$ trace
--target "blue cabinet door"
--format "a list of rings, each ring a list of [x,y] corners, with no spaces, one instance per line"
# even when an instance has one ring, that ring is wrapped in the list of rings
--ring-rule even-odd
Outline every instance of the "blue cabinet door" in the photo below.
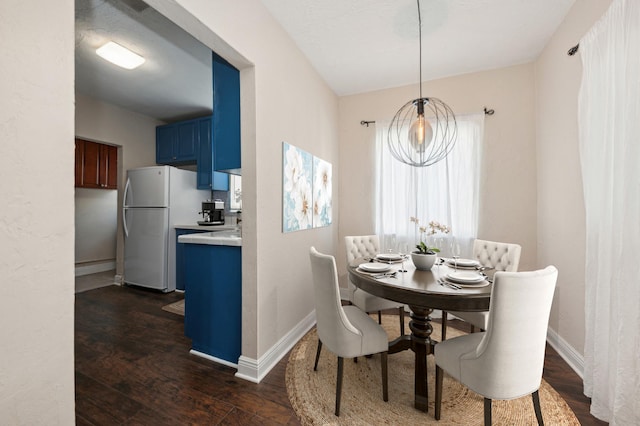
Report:
[[[179,236],[188,234],[210,232],[210,229],[197,230],[189,229],[184,229],[176,228],[176,251],[175,260],[176,264],[175,268],[176,276],[176,290],[186,291],[186,284],[185,286],[186,278],[185,272],[186,270],[186,262],[184,252],[184,244],[177,243]],[[185,334],[189,337],[188,333]]]
[[[177,134],[175,126],[171,125],[165,125],[156,127],[156,164],[172,164],[175,159],[173,153],[174,145],[176,144]]]
[[[215,172],[213,169],[213,160],[214,156],[213,143],[213,132],[212,125],[213,121],[211,117],[203,118],[198,121],[198,134],[199,142],[197,164],[197,189],[211,189],[221,191],[229,191],[229,179],[227,173]]]
[[[197,189],[212,189],[213,154],[212,141],[212,118],[210,117],[200,119],[198,125],[199,145],[197,163]]]
[[[197,155],[197,145],[198,139],[197,135],[198,127],[198,120],[189,120],[189,121],[177,123],[177,143],[175,147],[176,151],[175,154],[177,161],[182,163],[189,162],[195,162]]]
[[[196,163],[198,147],[197,120],[187,120],[189,121],[179,122],[156,127],[156,164],[162,164],[171,165],[192,164]]]
[[[213,140],[213,169],[217,171],[227,171],[239,174],[241,167],[240,118],[240,86],[239,71],[222,58],[213,53],[212,65],[213,79],[213,127],[214,131]]]

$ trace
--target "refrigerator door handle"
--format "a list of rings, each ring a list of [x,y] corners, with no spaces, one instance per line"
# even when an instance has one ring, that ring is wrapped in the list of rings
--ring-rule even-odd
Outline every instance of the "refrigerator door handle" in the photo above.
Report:
[[[127,198],[129,193],[130,187],[130,180],[128,177],[125,186],[123,198],[123,206],[126,207],[128,206],[127,202]]]
[[[128,177],[127,179],[124,191],[123,202],[123,225],[125,236],[125,238],[129,236],[129,231],[127,225],[126,217],[127,209],[127,197],[130,187],[130,180]]]

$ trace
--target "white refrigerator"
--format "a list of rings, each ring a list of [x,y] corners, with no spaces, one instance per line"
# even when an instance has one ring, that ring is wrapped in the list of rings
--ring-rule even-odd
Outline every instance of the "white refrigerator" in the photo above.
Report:
[[[169,166],[155,166],[128,170],[123,202],[124,260],[124,283],[169,292],[174,291],[176,287],[175,258],[176,244],[175,225],[183,224],[197,224],[202,201],[212,198],[209,190],[196,190],[196,172],[179,169]]]

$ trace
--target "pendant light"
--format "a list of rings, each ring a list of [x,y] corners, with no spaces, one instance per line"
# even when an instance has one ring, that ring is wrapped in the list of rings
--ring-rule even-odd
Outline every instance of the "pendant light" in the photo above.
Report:
[[[419,98],[409,101],[396,113],[389,127],[388,138],[389,147],[392,154],[397,160],[415,167],[422,167],[429,166],[445,158],[454,146],[456,140],[457,128],[455,116],[451,108],[439,99],[431,97],[422,97],[422,24],[420,8],[420,0],[417,0],[419,28],[419,62],[420,78],[419,83],[420,89]]]

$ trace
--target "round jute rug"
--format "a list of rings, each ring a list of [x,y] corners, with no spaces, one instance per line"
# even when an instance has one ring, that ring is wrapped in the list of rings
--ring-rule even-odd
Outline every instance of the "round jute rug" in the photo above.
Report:
[[[295,346],[290,355],[286,371],[286,382],[287,392],[292,406],[303,425],[390,425],[413,424],[454,425],[483,425],[483,398],[465,387],[445,374],[443,388],[442,412],[440,421],[434,420],[435,370],[433,356],[428,356],[429,412],[424,414],[413,407],[414,395],[414,354],[410,350],[388,356],[389,402],[382,401],[380,355],[369,358],[360,357],[357,363],[345,359],[340,417],[334,416],[337,363],[337,357],[323,346],[317,372],[313,371],[317,342],[316,328],[312,328]],[[531,395],[508,401],[493,401],[493,425],[537,425]],[[579,425],[577,418],[564,400],[544,379],[539,392],[544,421],[551,425]],[[398,316],[383,315],[383,326],[391,340],[399,335]],[[464,333],[450,327],[447,332],[448,339]],[[434,324],[433,338],[440,340],[440,324]]]

